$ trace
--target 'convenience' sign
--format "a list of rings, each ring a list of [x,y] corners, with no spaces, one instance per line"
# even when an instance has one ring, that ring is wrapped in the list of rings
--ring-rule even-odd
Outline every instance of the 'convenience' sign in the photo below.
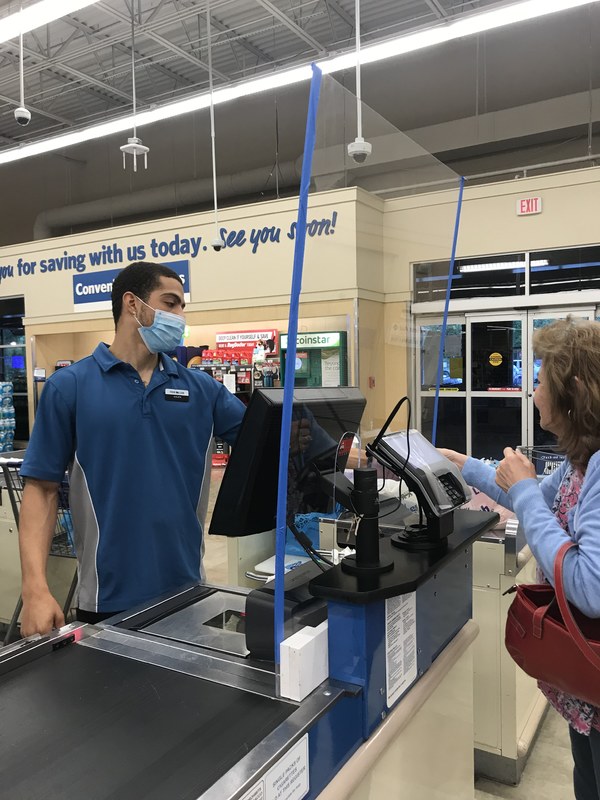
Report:
[[[85,312],[100,310],[107,310],[111,308],[111,294],[113,282],[122,269],[114,269],[93,273],[81,273],[73,276],[73,293],[74,311]],[[183,283],[185,300],[189,303],[190,295],[189,261],[160,262],[174,270],[180,277]]]

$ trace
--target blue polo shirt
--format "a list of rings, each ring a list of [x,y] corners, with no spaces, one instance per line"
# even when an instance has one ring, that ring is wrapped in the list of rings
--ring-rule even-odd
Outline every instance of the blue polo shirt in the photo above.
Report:
[[[72,463],[70,497],[75,544],[79,565],[79,608],[93,612],[113,612],[125,610],[191,582],[198,582],[200,575],[202,532],[199,515],[206,464],[211,454],[211,437],[217,436],[233,444],[246,407],[220,383],[201,371],[189,370],[163,354],[147,388],[134,367],[117,359],[105,344],[100,344],[92,355],[50,376],[42,393],[33,431],[21,471],[22,476],[59,483]]]

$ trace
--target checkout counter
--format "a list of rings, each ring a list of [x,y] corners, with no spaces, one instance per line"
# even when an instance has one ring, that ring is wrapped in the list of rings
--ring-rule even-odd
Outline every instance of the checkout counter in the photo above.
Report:
[[[474,683],[475,773],[507,784],[518,784],[548,706],[547,702],[537,686],[537,682],[521,670],[510,657],[504,646],[504,634],[506,618],[513,596],[504,593],[516,583],[536,583],[536,563],[517,520],[509,518],[504,529],[487,531],[474,545],[473,590],[473,616],[480,628],[480,634],[474,646]]]
[[[269,615],[248,589],[193,585],[96,626],[73,624],[36,641],[24,641],[0,650],[0,704],[5,735],[0,738],[0,782],[9,800],[138,800],[292,800],[306,798],[363,800],[390,796],[412,800],[473,798],[473,678],[471,646],[478,632],[472,620],[472,544],[497,522],[497,514],[459,509],[468,491],[458,471],[414,431],[409,435],[379,440],[372,453],[392,462],[422,499],[424,517],[380,539],[375,470],[357,470],[349,501],[358,517],[355,555],[322,572],[309,564],[286,574],[287,628],[291,632],[314,605],[316,625],[323,626],[321,611],[326,610],[328,665],[323,681],[298,701],[280,695],[284,679],[265,655],[274,634],[255,635],[269,629]]]

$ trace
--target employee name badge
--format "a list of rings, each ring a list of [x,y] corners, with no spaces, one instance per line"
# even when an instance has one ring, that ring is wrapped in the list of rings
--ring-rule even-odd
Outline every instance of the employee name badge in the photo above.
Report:
[[[189,391],[185,389],[165,389],[165,398],[167,401],[178,402],[189,402]]]

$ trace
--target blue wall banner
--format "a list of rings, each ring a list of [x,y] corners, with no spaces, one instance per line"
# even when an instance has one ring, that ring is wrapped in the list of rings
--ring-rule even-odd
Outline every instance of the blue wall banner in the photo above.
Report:
[[[109,310],[111,306],[111,299],[112,283],[122,268],[92,273],[85,273],[73,275],[73,298],[75,311],[86,312],[100,310]],[[189,260],[179,260],[171,262],[160,262],[175,271],[181,278],[184,288],[184,294],[186,302],[190,302],[190,287]]]

